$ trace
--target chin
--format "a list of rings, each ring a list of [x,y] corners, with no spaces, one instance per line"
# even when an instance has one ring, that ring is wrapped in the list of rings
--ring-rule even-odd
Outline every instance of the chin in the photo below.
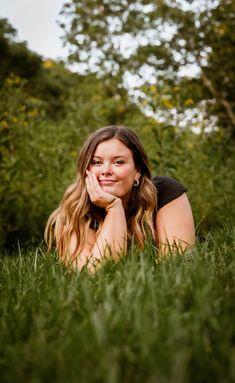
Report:
[[[113,194],[115,194],[115,188],[112,186],[102,186],[102,189],[107,192]]]
[[[103,186],[102,188],[104,191],[117,197],[118,197],[122,198],[121,197],[118,192],[119,191],[115,190],[115,188],[107,186]]]

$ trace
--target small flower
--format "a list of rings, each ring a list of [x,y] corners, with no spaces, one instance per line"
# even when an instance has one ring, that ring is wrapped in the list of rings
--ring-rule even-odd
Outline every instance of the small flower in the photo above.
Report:
[[[194,104],[194,101],[190,98],[186,99],[184,102],[185,106],[189,106]]]
[[[19,120],[15,117],[12,117],[12,121],[13,123],[17,123],[18,121]]]
[[[157,91],[157,89],[155,85],[151,85],[150,88],[150,90],[152,93],[156,93]]]
[[[6,120],[2,120],[0,123],[0,127],[4,129],[10,128],[9,127],[9,125],[7,121]]]
[[[48,69],[52,68],[55,64],[53,60],[49,59],[48,59],[44,61],[42,65],[44,68]]]
[[[191,150],[191,148],[192,150],[194,146],[193,143],[189,142],[187,145],[187,148]]]
[[[174,107],[173,101],[171,99],[167,98],[163,98],[161,101],[161,104],[167,108],[169,109]]]
[[[178,92],[179,92],[181,88],[179,86],[175,86],[173,89],[173,91],[177,93]]]

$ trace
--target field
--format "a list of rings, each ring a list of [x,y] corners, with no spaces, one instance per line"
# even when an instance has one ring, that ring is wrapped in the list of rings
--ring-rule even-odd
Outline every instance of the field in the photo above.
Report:
[[[234,258],[235,242],[235,231],[231,226],[209,233],[203,242],[198,243],[196,248],[182,257],[175,255],[160,260],[151,246],[147,244],[143,252],[131,248],[127,257],[117,264],[107,262],[95,275],[68,271],[58,261],[55,254],[48,255],[41,246],[31,250],[19,248],[15,255],[4,254],[1,258],[1,328],[0,363],[2,383],[23,382],[47,382],[158,383],[215,382],[226,383],[235,381],[235,304],[235,262]]]
[[[194,0],[157,1],[69,0],[58,17],[63,42],[67,47],[69,56],[66,60],[46,58],[29,49],[9,20],[0,17],[0,42],[1,54],[0,77],[0,353],[0,383],[235,383],[235,185],[235,51],[234,36],[235,2],[231,0],[202,1]],[[85,139],[97,129],[109,125],[122,125],[133,129],[140,139],[149,159],[152,174],[173,177],[185,186],[192,210],[198,239],[196,247],[182,256],[173,254],[161,259],[152,244],[147,242],[144,251],[132,247],[126,257],[116,264],[109,261],[93,275],[69,270],[62,265],[54,252],[48,253],[41,242],[48,217],[60,202],[66,189],[77,177],[77,158]],[[30,15],[29,3],[25,14]]]

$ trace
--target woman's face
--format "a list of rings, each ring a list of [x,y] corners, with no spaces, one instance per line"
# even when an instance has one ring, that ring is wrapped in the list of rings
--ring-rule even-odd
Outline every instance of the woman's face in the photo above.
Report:
[[[140,175],[135,166],[132,153],[122,142],[117,139],[113,138],[99,144],[96,149],[88,169],[95,174],[101,188],[107,192],[123,199],[127,198],[133,186],[134,180],[139,179]]]

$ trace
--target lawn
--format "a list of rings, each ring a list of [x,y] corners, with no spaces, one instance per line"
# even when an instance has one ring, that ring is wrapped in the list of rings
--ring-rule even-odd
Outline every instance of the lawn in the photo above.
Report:
[[[0,363],[1,383],[30,382],[139,383],[235,382],[235,261],[234,257],[235,243],[235,228],[227,226],[222,229],[209,233],[204,241],[198,244],[196,248],[183,256],[173,255],[163,259],[158,258],[151,244],[146,244],[145,250],[130,249],[128,256],[116,265],[109,261],[95,275],[69,271],[59,263],[55,254],[46,254],[42,247],[31,249],[20,249],[13,255],[1,255],[1,326]]]

